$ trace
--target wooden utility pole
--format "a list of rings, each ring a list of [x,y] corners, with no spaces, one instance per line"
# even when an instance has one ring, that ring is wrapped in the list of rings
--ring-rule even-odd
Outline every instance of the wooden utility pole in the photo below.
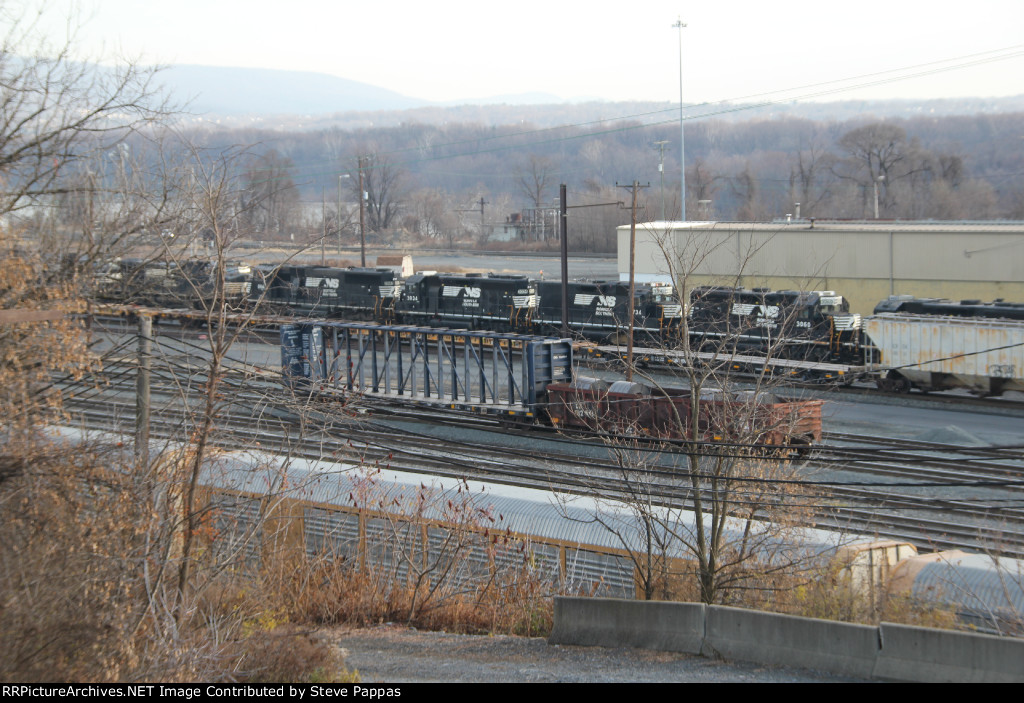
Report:
[[[625,188],[631,188],[632,192],[630,246],[629,290],[628,313],[627,364],[627,380],[632,382],[633,376],[634,318],[635,300],[635,268],[636,214],[638,189],[642,187],[649,187],[649,184],[642,186],[635,180],[631,186],[617,186]]]
[[[152,331],[153,318],[149,315],[144,314],[139,317],[138,366],[136,402],[136,421],[135,454],[137,466],[141,469],[145,469],[149,463],[150,398],[150,382],[152,351]]]
[[[322,187],[322,226],[321,249],[321,267],[326,265],[325,255],[327,232],[326,208],[325,193],[325,188]]]
[[[361,263],[361,267],[366,268],[365,240],[365,226],[364,211],[366,196],[363,183],[363,163],[364,159],[361,155],[358,159],[359,185],[359,207],[360,229]]]
[[[479,202],[480,207],[481,225],[481,233],[480,235],[482,241],[486,235],[485,228],[485,217],[484,212],[485,201],[482,195]]]
[[[562,334],[565,338],[570,336],[568,320],[568,268],[567,257],[568,253],[567,238],[567,193],[565,184],[561,184],[559,189],[560,199],[560,229],[561,279],[562,283],[561,292],[562,312],[561,312]]]

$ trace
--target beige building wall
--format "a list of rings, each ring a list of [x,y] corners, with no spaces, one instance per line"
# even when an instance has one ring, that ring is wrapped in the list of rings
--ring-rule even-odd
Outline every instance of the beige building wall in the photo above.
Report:
[[[1024,301],[1024,223],[999,224],[919,223],[815,223],[800,221],[789,223],[773,223],[655,222],[636,225],[636,273],[639,279],[670,278],[686,289],[699,285],[766,287],[773,289],[832,290],[849,298],[852,311],[869,315],[877,302],[892,294],[963,299]],[[630,226],[618,227],[618,256],[620,275],[629,277]]]

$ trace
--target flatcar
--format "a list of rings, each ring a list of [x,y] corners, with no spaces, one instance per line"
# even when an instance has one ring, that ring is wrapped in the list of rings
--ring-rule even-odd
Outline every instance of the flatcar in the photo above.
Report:
[[[702,391],[696,404],[692,391],[687,389],[662,387],[655,389],[643,383],[627,381],[606,382],[596,378],[579,377],[570,383],[555,383],[548,386],[548,414],[553,424],[560,427],[664,439],[689,440],[705,442],[734,442],[746,445],[789,446],[801,451],[820,440],[822,433],[821,401],[788,399],[766,392],[708,390]],[[697,408],[696,432],[694,428],[694,404]]]
[[[575,378],[572,344],[567,340],[492,332],[473,332],[401,325],[390,327],[348,322],[284,324],[281,328],[282,372],[288,386],[309,388],[327,398],[379,398],[382,402],[496,413],[507,420],[645,437],[805,448],[821,438],[821,401],[797,401],[763,393],[703,393],[700,398],[698,434],[688,431],[693,400],[687,390],[659,388],[657,392],[642,384],[620,382],[610,385],[597,379]]]

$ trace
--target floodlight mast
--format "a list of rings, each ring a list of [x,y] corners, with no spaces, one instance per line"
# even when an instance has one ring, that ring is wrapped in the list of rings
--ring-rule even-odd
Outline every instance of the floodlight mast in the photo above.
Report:
[[[682,50],[682,28],[687,27],[687,24],[682,22],[681,17],[671,26],[678,29],[679,45],[679,83],[680,105],[680,153],[681,175],[681,212],[680,221],[686,221],[686,212],[685,163],[684,132],[683,107],[683,84],[682,77],[683,73]]]

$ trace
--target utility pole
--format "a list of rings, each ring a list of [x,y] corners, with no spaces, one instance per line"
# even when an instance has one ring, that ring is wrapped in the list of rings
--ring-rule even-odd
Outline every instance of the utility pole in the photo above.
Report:
[[[361,267],[366,268],[365,243],[365,228],[364,209],[366,197],[363,184],[363,158],[361,155],[358,159],[359,185],[359,208],[360,230]]]
[[[642,187],[649,187],[649,184],[642,186],[635,180],[631,186],[616,186],[624,188],[630,188],[632,192],[630,246],[629,292],[628,311],[629,322],[628,327],[627,352],[627,380],[632,382],[633,374],[634,320],[635,314],[635,261],[636,239],[636,214],[638,189]]]
[[[342,202],[342,180],[347,177],[347,174],[340,174],[338,178],[338,198],[336,219],[336,223],[338,230],[338,254],[340,259],[342,253],[342,226],[341,222],[342,218],[341,214]]]
[[[136,393],[136,421],[135,454],[137,466],[142,470],[149,465],[150,395],[150,382],[152,351],[152,316],[145,314],[139,316],[138,369]]]
[[[561,289],[561,297],[562,309],[561,313],[562,333],[563,337],[569,337],[568,312],[568,268],[567,257],[568,253],[567,238],[567,189],[566,184],[560,184],[559,192],[560,206],[560,229],[561,277],[562,284]]]
[[[321,248],[321,267],[326,265],[325,255],[327,232],[326,208],[325,193],[325,188],[322,186],[322,225]]]
[[[484,211],[485,201],[482,195],[479,202],[480,207],[481,225],[481,232],[480,236],[482,240],[485,235],[485,222]]]

